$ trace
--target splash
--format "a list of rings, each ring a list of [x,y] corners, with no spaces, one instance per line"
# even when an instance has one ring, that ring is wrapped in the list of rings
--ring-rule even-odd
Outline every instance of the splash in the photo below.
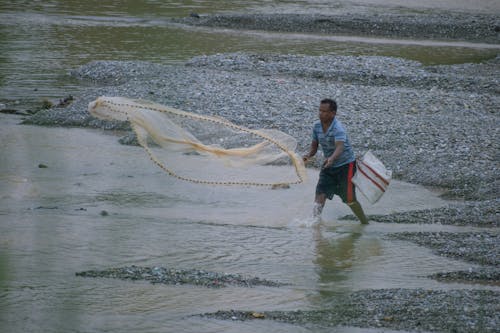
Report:
[[[307,216],[309,217],[296,218],[292,219],[290,223],[289,222],[288,227],[293,228],[309,228],[318,227],[321,223],[322,221],[320,217]]]

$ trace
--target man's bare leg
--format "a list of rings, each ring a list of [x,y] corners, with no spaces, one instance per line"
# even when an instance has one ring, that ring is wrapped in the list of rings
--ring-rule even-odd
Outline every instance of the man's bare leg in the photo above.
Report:
[[[348,204],[352,211],[360,221],[363,224],[368,224],[368,220],[359,202],[355,201],[353,202]]]
[[[316,194],[313,210],[313,217],[320,217],[326,201],[326,195],[324,194]]]

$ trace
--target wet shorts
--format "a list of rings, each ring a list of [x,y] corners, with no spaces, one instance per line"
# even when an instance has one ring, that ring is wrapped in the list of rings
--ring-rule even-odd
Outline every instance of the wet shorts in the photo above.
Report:
[[[356,170],[356,165],[355,161],[350,163],[346,164],[339,167],[322,169],[320,173],[318,183],[316,189],[316,194],[325,194],[327,198],[331,200],[334,195],[338,195],[344,203],[351,203],[356,201],[355,188],[351,180]]]

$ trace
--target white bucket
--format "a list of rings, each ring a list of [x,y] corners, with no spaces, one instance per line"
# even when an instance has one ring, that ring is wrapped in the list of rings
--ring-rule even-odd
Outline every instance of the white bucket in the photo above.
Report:
[[[357,160],[357,170],[352,180],[356,187],[368,200],[372,204],[376,203],[386,191],[392,177],[392,171],[386,169],[382,162],[378,159],[369,151],[364,154],[362,158]]]

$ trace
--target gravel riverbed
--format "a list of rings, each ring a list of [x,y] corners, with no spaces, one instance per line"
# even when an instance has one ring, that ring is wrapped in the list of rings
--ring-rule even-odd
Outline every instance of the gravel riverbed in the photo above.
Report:
[[[423,210],[412,211],[396,213],[388,215],[371,215],[370,218],[373,221],[395,223],[410,223],[433,224],[469,226],[484,227],[494,227],[498,228],[500,225],[499,211],[498,207],[500,206],[499,199],[487,200],[476,202],[454,202],[447,207]]]
[[[223,273],[213,272],[195,269],[183,270],[160,266],[148,267],[133,266],[131,266],[101,270],[94,270],[77,272],[75,276],[98,278],[112,278],[135,281],[148,281],[154,284],[182,285],[187,284],[212,288],[221,288],[230,285],[244,287],[264,286],[273,287],[278,287],[284,285],[283,283],[257,278],[259,277],[247,277],[237,274]]]
[[[389,234],[389,237],[396,239],[409,241],[432,248],[437,254],[451,257],[465,261],[485,265],[489,265],[498,268],[500,263],[500,246],[497,246],[500,242],[496,232],[485,231],[481,232],[454,233],[448,232],[405,232]],[[474,243],[476,246],[472,246]]]
[[[244,311],[221,311],[203,314],[204,317],[231,320],[259,320],[266,319],[313,327],[330,327],[341,326],[374,327],[409,331],[469,333],[476,332],[497,332],[500,324],[500,307],[498,303],[500,292],[481,290],[463,290],[439,291],[416,289],[385,289],[381,290],[365,290],[354,293],[346,297],[338,297],[329,309],[306,311],[272,311],[266,312]]]
[[[337,11],[328,14],[280,13],[263,13],[204,15],[193,15],[189,17],[174,20],[174,22],[197,26],[252,30],[260,30],[280,32],[333,34],[391,38],[408,38],[469,41],[491,43],[499,43],[500,20],[496,14],[477,14],[439,11],[427,12],[414,11],[405,13],[393,11],[374,13],[348,13]]]
[[[86,89],[68,106],[41,111],[26,119],[24,123],[54,126],[79,126],[112,129],[128,129],[125,123],[97,121],[87,113],[87,104],[101,95],[147,99],[191,112],[221,116],[237,124],[252,128],[276,128],[297,138],[299,152],[305,152],[309,145],[311,125],[316,118],[319,100],[325,97],[335,98],[339,105],[338,116],[346,126],[357,155],[371,149],[393,172],[394,178],[440,189],[444,197],[455,200],[449,207],[432,210],[418,211],[371,217],[373,221],[392,223],[435,223],[482,228],[485,232],[431,233],[426,232],[390,234],[396,241],[410,241],[456,259],[473,262],[483,268],[467,271],[438,273],[430,277],[441,280],[498,285],[498,262],[499,187],[498,167],[499,155],[500,57],[478,64],[426,66],[414,61],[385,57],[323,55],[310,56],[233,53],[196,57],[181,65],[164,65],[142,62],[96,61],[70,71]],[[300,324],[343,325],[411,330],[454,332],[499,332],[499,292],[484,290],[458,290],[444,291],[391,289],[387,290],[364,290],[354,293],[323,310],[263,313],[264,318]],[[416,23],[403,25],[393,17],[381,15],[375,18],[364,18],[349,24],[365,29],[373,28],[373,35],[457,39],[498,44],[498,19],[488,16],[462,16],[454,22],[450,17],[428,16],[434,22],[442,21],[443,30],[427,28]],[[345,22],[341,17],[264,16],[247,19],[240,15],[182,19],[181,23],[253,29],[280,31],[319,32],[340,32]],[[208,316],[224,319],[262,318],[259,313],[243,311],[222,311]],[[399,26],[392,35],[384,20]],[[379,32],[373,25],[374,20],[381,20]],[[319,157],[313,167],[322,163]]]
[[[308,150],[311,124],[316,119],[318,101],[324,97],[334,97],[339,103],[338,116],[346,126],[358,155],[371,149],[393,172],[395,178],[424,185],[445,188],[447,197],[474,201],[497,199],[499,186],[498,171],[499,126],[498,109],[500,102],[498,70],[500,66],[500,57],[484,63],[443,66],[423,66],[418,62],[386,57],[313,56],[272,55],[235,53],[195,57],[182,66],[172,66],[138,62],[95,61],[72,71],[72,74],[90,87],[68,107],[41,111],[26,121],[35,125],[86,126],[112,128],[124,128],[124,124],[107,123],[93,119],[87,112],[87,104],[101,95],[141,98],[193,112],[221,116],[241,125],[253,128],[277,128],[296,138],[301,152]]]

